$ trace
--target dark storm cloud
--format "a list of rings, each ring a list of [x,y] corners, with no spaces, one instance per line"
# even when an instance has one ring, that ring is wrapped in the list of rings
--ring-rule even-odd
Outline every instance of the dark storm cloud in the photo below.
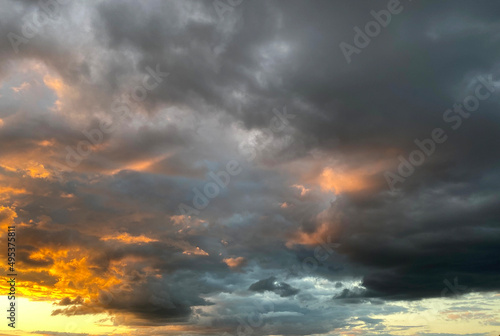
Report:
[[[337,251],[348,256],[350,260],[373,269],[365,274],[363,285],[368,288],[367,296],[380,296],[392,299],[412,299],[433,296],[462,294],[471,290],[495,290],[498,276],[494,270],[494,261],[498,255],[497,245],[499,237],[496,221],[498,217],[495,193],[485,186],[464,187],[454,186],[451,191],[436,185],[432,192],[407,194],[405,198],[396,198],[383,192],[357,198],[343,199],[342,211],[349,216],[343,217],[342,224],[343,231],[339,238],[340,247]],[[451,282],[457,276],[461,285],[467,287],[467,291],[447,285],[445,281]],[[480,188],[484,197],[480,203],[474,204],[469,203],[478,192]]]
[[[259,292],[270,291],[275,293],[283,297],[292,296],[296,294],[301,290],[295,288],[284,282],[277,281],[276,277],[273,276],[266,279],[259,280],[259,281],[253,284],[249,288],[249,290]]]

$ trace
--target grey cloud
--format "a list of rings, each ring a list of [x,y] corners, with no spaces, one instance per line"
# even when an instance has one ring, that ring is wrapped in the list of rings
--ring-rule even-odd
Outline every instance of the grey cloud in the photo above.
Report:
[[[1,187],[25,189],[1,201],[16,210],[21,239],[20,262],[38,270],[26,274],[26,280],[53,285],[58,280],[45,271],[54,261],[29,257],[40,248],[81,248],[89,252],[90,270],[97,275],[109,272],[111,263],[138,258],[124,268],[123,286],[111,288],[112,301],[82,302],[66,297],[55,314],[86,314],[99,310],[134,316],[122,322],[137,325],[162,325],[176,322],[211,325],[226,331],[236,326],[235,317],[244,318],[253,313],[245,307],[270,291],[276,294],[275,311],[263,314],[260,334],[315,335],[346,327],[356,315],[355,325],[383,325],[383,320],[369,318],[385,300],[415,300],[456,294],[445,281],[454,285],[454,278],[470,292],[498,291],[499,278],[495,262],[499,256],[498,166],[498,93],[491,96],[454,132],[443,118],[444,111],[471,94],[476,76],[492,75],[498,81],[498,4],[493,2],[441,1],[401,2],[405,9],[347,65],[338,43],[352,42],[355,26],[361,27],[372,18],[369,11],[386,8],[387,1],[347,3],[339,1],[260,1],[244,2],[221,20],[210,1],[119,1],[71,3],[61,7],[61,20],[49,23],[15,53],[6,35],[10,32],[20,34],[27,15],[38,10],[37,2],[4,1],[0,15],[0,95]],[[142,82],[148,67],[157,67],[170,75],[141,102],[135,102],[128,119],[109,135],[78,166],[61,173],[61,179],[32,177],[26,167],[13,170],[9,167],[37,161],[52,172],[66,159],[66,145],[75,148],[85,137],[81,131],[98,128],[100,121],[113,119],[119,114],[111,106]],[[180,203],[192,204],[194,188],[202,189],[211,180],[208,174],[223,169],[229,160],[238,160],[243,168],[198,217],[179,224],[173,220]],[[398,170],[398,154],[406,157],[417,148],[413,140],[426,138],[439,126],[450,137],[391,194],[382,172]],[[365,170],[367,189],[327,194],[315,181],[325,167],[342,167],[347,174]],[[315,246],[293,242],[301,235],[336,242],[332,252],[312,273],[304,271],[303,261],[316,255]],[[274,109],[284,107],[295,116],[286,131],[274,132],[266,145],[261,132],[268,130]],[[116,234],[143,235],[157,240],[139,245],[99,238]],[[60,97],[44,84],[44,71],[65,83],[67,91]],[[237,149],[242,140],[258,149],[254,160],[247,160]],[[306,280],[313,275],[327,282],[331,288],[326,296]],[[243,257],[247,262],[236,273],[223,259]],[[303,183],[311,190],[305,195],[292,185]],[[209,255],[183,253],[197,248]],[[29,83],[22,95],[12,90]],[[349,286],[351,278],[361,279],[359,286]],[[37,65],[40,72],[21,69]],[[318,164],[303,174],[312,160]],[[63,110],[54,113],[57,99]]]
[[[258,292],[271,291],[283,297],[292,296],[296,294],[301,290],[295,288],[284,282],[277,281],[277,278],[273,276],[269,277],[270,278],[260,280],[249,287],[249,290]]]
[[[61,300],[56,304],[58,305],[68,305],[81,304],[83,303],[83,299],[79,296],[78,296],[73,299],[66,297]]]

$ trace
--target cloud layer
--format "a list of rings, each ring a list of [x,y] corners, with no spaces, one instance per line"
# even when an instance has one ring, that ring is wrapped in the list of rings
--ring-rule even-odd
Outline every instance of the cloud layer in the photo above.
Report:
[[[151,328],[157,334],[207,335],[251,331],[260,335],[398,334],[406,332],[448,332],[452,329],[424,329],[422,321],[400,326],[394,316],[414,313],[412,304],[463,295],[484,315],[462,315],[443,304],[439,313],[444,319],[481,324],[481,336],[494,331],[496,315],[485,310],[484,299],[497,300],[500,278],[496,265],[500,253],[498,151],[499,114],[498,5],[492,2],[442,1],[305,2],[301,1],[139,1],[41,2],[5,0],[0,11],[0,176],[2,228],[16,222],[19,232],[18,263],[23,272],[20,289],[26,297],[55,301],[53,316],[109,313],[116,325]],[[366,32],[367,24],[395,6],[400,9],[377,34]],[[344,42],[360,50],[346,58],[340,43]]]

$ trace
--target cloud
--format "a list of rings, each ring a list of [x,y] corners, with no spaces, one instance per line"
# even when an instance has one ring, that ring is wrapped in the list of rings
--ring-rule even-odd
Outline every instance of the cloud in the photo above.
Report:
[[[8,36],[23,35],[34,16],[43,10],[38,2],[5,0],[0,15],[0,159],[0,227],[16,224],[18,235],[17,260],[23,271],[22,286],[30,298],[56,301],[54,317],[108,312],[117,326],[149,327],[161,334],[216,334],[238,330],[256,321],[255,334],[310,335],[332,333],[424,333],[397,325],[392,314],[409,313],[408,305],[499,291],[500,277],[495,263],[500,241],[498,195],[498,112],[498,4],[461,1],[419,2],[400,1],[404,8],[348,65],[338,44],[353,41],[355,29],[374,19],[371,12],[387,8],[387,0],[345,4],[339,1],[242,2],[220,17],[212,2],[186,1],[114,1],[59,4],[57,20],[50,20],[15,48]],[[391,192],[383,173],[399,171],[437,127],[448,137]],[[490,75],[494,92],[473,111],[465,113],[457,109]],[[180,213],[179,204],[194,205],[194,199],[214,187],[220,190],[196,216]],[[224,169],[234,159],[242,170],[221,186]],[[151,69],[167,74],[153,88]],[[480,316],[482,328],[491,327],[496,316]]]
[[[79,296],[75,297],[77,298],[72,299],[68,297],[63,298],[62,300],[57,303],[57,305],[68,305],[81,304],[83,303],[83,299]]]
[[[258,282],[252,284],[249,288],[250,291],[262,292],[267,291],[271,291],[281,296],[282,297],[286,297],[296,295],[300,290],[295,288],[284,282],[277,281],[276,277],[273,276],[266,279],[259,280]]]

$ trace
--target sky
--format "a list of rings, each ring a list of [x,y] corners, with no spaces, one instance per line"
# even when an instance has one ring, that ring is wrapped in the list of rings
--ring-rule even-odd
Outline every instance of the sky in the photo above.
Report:
[[[16,227],[16,328],[10,328],[3,313],[0,335],[68,336],[101,335],[172,335],[195,336],[222,335],[327,336],[340,335],[497,336],[500,332],[500,175],[499,109],[500,101],[500,4],[496,1],[338,1],[270,0],[144,1],[0,0],[0,241],[6,251],[9,225]],[[8,308],[7,255],[2,253],[1,310]]]

